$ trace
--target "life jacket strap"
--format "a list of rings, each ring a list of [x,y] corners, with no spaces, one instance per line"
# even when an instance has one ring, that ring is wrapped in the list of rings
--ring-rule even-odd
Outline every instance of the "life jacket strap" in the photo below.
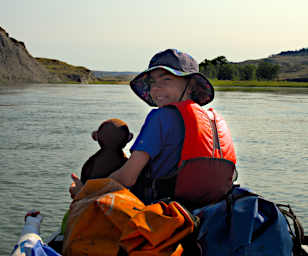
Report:
[[[209,120],[212,131],[213,137],[213,148],[212,155],[213,159],[215,156],[215,151],[218,150],[220,155],[220,158],[223,158],[223,155],[219,140],[217,128],[216,121],[215,113],[210,109],[209,108],[206,112]]]

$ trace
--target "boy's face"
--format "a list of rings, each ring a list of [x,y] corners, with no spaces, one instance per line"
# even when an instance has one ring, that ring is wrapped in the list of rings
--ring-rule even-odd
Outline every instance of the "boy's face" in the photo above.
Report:
[[[157,69],[150,72],[149,76],[150,86],[150,94],[153,100],[159,108],[170,103],[178,102],[185,88],[187,81],[185,78],[176,76],[162,69]],[[188,87],[182,99],[182,101],[189,99],[190,91]]]

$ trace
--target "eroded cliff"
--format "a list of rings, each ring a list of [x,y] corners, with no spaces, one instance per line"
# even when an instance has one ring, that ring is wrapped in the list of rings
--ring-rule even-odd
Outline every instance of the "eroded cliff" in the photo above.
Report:
[[[38,83],[59,82],[61,80],[58,77],[52,74],[43,67],[27,50],[24,43],[13,38],[9,36],[9,35],[4,29],[0,27],[0,82],[6,83],[25,82],[32,83]]]
[[[34,58],[27,50],[24,43],[13,38],[2,28],[0,26],[0,84],[7,83],[85,83],[93,83],[98,82],[98,79],[94,76],[90,70],[84,67],[77,67],[58,60],[43,58]]]

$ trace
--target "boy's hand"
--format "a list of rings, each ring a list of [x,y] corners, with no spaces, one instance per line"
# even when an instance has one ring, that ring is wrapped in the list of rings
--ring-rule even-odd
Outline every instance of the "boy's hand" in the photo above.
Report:
[[[74,173],[73,174],[72,172],[71,177],[73,181],[70,186],[69,191],[71,195],[71,198],[74,199],[77,194],[78,194],[81,189],[82,189],[83,185],[78,176]]]

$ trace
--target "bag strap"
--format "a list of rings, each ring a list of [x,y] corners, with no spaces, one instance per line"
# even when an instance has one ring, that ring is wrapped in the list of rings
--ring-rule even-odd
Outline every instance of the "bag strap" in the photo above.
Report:
[[[308,236],[305,236],[304,231],[304,229],[302,225],[289,204],[285,205],[286,204],[277,204],[278,208],[285,217],[286,220],[289,227],[289,229],[293,239],[294,245],[293,251],[295,256],[297,255],[300,256],[308,255],[306,251],[305,252],[301,245],[308,245]],[[289,217],[293,222],[293,229],[292,229],[288,219]]]
[[[287,219],[288,224],[293,236],[297,237],[300,244],[303,244],[304,240],[304,230],[299,220],[293,211],[290,205],[288,203],[287,205],[283,204],[277,204],[277,206],[282,213],[286,216],[292,219],[293,223],[294,230],[295,234],[293,232],[293,230],[292,230],[288,220]],[[283,209],[286,208],[288,209]]]

